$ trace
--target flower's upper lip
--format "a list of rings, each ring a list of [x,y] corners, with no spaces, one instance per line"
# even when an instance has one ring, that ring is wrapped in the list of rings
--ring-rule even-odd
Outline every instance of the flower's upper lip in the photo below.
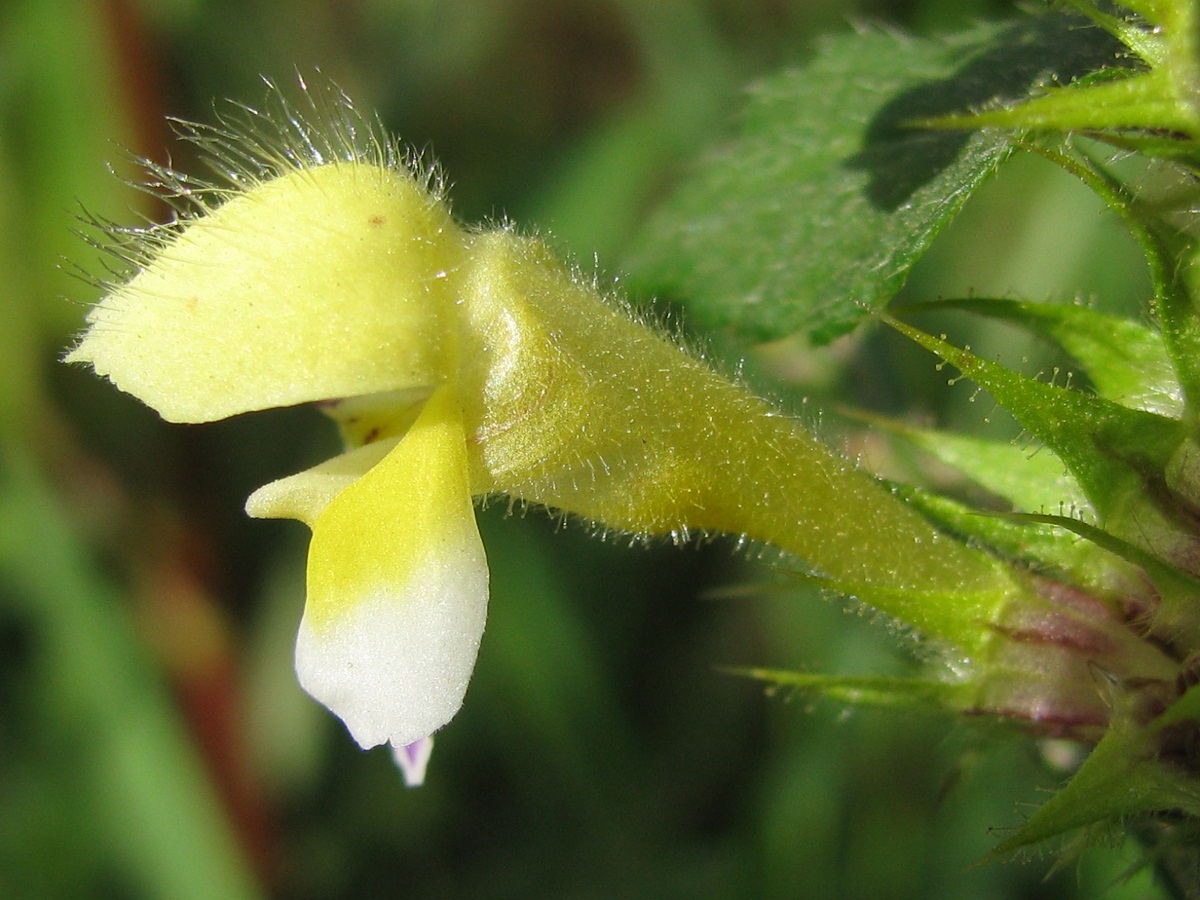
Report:
[[[345,397],[364,396],[435,387],[454,371],[453,349],[446,342],[453,279],[443,276],[457,267],[468,241],[445,207],[408,173],[367,165],[327,165],[288,173],[259,184],[200,217],[186,220],[146,252],[153,255],[128,282],[118,285],[91,311],[89,330],[66,360],[85,363],[174,422],[208,422],[245,412]]]

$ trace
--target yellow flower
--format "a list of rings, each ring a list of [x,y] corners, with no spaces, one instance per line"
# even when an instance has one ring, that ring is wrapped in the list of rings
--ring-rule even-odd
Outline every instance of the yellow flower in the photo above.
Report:
[[[427,179],[416,178],[397,152],[343,104],[335,105],[341,116],[315,132],[284,108],[259,124],[291,126],[235,180],[240,189],[218,192],[219,205],[204,199],[201,214],[144,235],[135,259],[139,269],[90,312],[88,332],[66,359],[86,363],[175,422],[204,422],[271,407],[325,400],[360,446],[315,468],[266,486],[249,498],[248,511],[254,516],[298,518],[312,527],[307,601],[296,650],[296,670],[305,689],[339,715],[362,747],[390,742],[397,751],[425,739],[454,716],[464,696],[484,628],[489,574],[474,517],[465,428],[455,381],[458,366],[449,275],[460,265],[468,241]],[[162,171],[180,196],[197,196],[197,188],[181,176]],[[246,128],[236,135],[246,148],[260,135]],[[197,128],[193,137],[208,143],[218,135]]]
[[[473,498],[497,493],[586,518],[605,527],[645,536],[725,531],[772,543],[802,558],[840,586],[970,657],[991,638],[986,623],[1011,594],[1013,582],[992,558],[939,535],[929,523],[789,419],[648,324],[557,259],[542,241],[504,228],[468,230],[454,222],[435,182],[335,91],[305,91],[303,115],[273,91],[268,108],[212,129],[185,124],[186,136],[207,149],[232,186],[219,189],[157,166],[151,173],[185,212],[177,223],[139,233],[114,231],[134,270],[89,313],[89,329],[67,360],[86,363],[175,422],[206,422],[253,410],[317,401],[338,421],[349,450],[315,468],[267,485],[248,499],[252,516],[297,518],[312,527],[307,601],[297,646],[297,671],[304,688],[336,713],[363,747],[390,742],[409,779],[420,781],[432,735],[461,705],[485,625],[488,569],[474,519]]]

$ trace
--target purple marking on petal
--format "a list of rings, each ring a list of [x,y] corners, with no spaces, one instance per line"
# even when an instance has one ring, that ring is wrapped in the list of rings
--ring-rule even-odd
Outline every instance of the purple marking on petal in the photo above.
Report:
[[[401,771],[407,787],[418,787],[423,784],[427,767],[433,748],[434,739],[432,735],[420,739],[409,744],[400,746],[392,745],[392,751],[395,762]]]

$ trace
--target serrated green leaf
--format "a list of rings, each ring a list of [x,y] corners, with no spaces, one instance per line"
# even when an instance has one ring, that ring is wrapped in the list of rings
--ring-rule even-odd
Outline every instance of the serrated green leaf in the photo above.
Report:
[[[1081,364],[1100,396],[1122,405],[1172,417],[1179,417],[1183,410],[1182,390],[1162,336],[1157,330],[1134,321],[1081,306],[1040,304],[1005,299],[972,298],[936,303],[937,308],[956,308],[1030,327],[1052,340]]]
[[[775,76],[756,87],[737,138],[712,154],[650,221],[628,265],[648,287],[684,300],[699,324],[712,328],[731,328],[752,339],[772,339],[803,331],[821,343],[849,330],[893,296],[930,243],[1008,153],[1012,144],[1004,134],[916,130],[907,123],[1024,97],[1032,85],[1053,77],[1066,80],[1111,62],[1120,45],[1105,32],[1075,17],[1051,15],[1004,28],[988,26],[936,42],[870,32],[828,40],[808,67]]]

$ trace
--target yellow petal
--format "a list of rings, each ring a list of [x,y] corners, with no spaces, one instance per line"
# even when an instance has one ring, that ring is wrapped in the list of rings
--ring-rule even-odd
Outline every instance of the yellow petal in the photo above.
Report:
[[[350,450],[309,469],[267,484],[255,491],[246,501],[246,513],[257,518],[290,518],[299,520],[313,527],[319,517],[334,498],[385,458],[399,441],[393,439],[380,441]]]
[[[465,238],[444,205],[409,173],[364,162],[338,162],[295,170],[250,188],[201,218],[186,223],[131,280],[103,299],[89,314],[90,327],[67,361],[84,362],[173,421],[208,422],[250,410],[438,384],[450,369],[441,345],[452,303],[443,285],[458,263]]]
[[[429,735],[449,721],[462,703],[484,627],[488,592],[488,571],[472,505],[462,416],[454,390],[446,386],[432,396],[403,440],[375,467],[336,496],[316,520],[308,562],[308,598],[297,644],[296,667],[303,688],[343,719],[355,739],[366,748],[386,741],[399,748]]]

